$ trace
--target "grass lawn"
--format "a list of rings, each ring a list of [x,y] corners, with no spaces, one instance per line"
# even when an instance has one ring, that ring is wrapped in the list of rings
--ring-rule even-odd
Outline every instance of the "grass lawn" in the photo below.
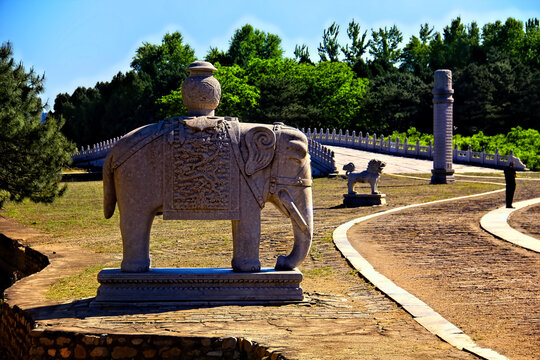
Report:
[[[89,182],[69,183],[65,195],[50,205],[36,204],[26,201],[20,204],[7,203],[3,215],[16,219],[25,225],[33,226],[53,236],[48,240],[60,244],[76,244],[97,253],[96,264],[80,273],[59,280],[49,291],[48,297],[54,299],[72,299],[95,296],[97,285],[96,274],[104,267],[119,267],[122,250],[118,212],[109,220],[104,219],[102,204],[102,182]],[[314,240],[310,254],[300,266],[305,278],[303,288],[308,289],[316,283],[318,289],[324,289],[326,283],[334,285],[356,274],[348,267],[343,265],[343,259],[333,245],[331,234],[337,226],[352,219],[391,208],[501,189],[500,185],[460,181],[446,185],[429,185],[429,175],[425,180],[383,175],[378,189],[387,195],[387,206],[349,209],[342,207],[342,196],[347,190],[346,180],[339,177],[315,179],[313,187],[314,217]],[[151,236],[150,248],[153,267],[229,267],[232,254],[232,233],[229,221],[164,221],[159,215],[154,221]],[[273,267],[277,255],[286,253],[291,249],[293,238],[290,222],[268,203],[263,212],[261,244],[261,262],[264,267]],[[369,185],[365,184],[356,188],[358,193],[369,193]],[[116,260],[104,262],[104,258]],[[103,252],[107,257],[98,255]],[[485,179],[492,182],[497,180]]]

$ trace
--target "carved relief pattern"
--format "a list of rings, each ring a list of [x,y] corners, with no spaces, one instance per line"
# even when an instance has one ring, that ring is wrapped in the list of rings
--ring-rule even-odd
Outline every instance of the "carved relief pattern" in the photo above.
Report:
[[[173,208],[183,210],[227,210],[231,208],[231,172],[232,152],[231,141],[223,122],[219,122],[216,127],[202,130],[189,128],[181,125],[174,133],[173,155],[174,159]]]

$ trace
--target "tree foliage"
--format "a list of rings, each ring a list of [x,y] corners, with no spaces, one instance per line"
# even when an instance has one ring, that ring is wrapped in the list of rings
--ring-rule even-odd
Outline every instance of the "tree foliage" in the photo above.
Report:
[[[93,144],[114,137],[123,135],[135,128],[150,122],[157,112],[157,106],[154,102],[152,84],[148,77],[139,75],[133,71],[124,74],[120,72],[109,82],[98,82],[95,87],[91,88],[78,87],[72,95],[66,94],[59,94],[55,100],[54,109],[55,116],[62,116],[66,122],[64,132],[69,139],[80,145]]]
[[[188,75],[186,68],[195,60],[194,51],[188,44],[184,44],[183,37],[179,32],[165,34],[160,45],[144,42],[142,46],[138,48],[132,61],[131,66],[138,75],[146,75],[152,84],[153,96],[156,99],[171,92],[178,87]]]
[[[321,62],[329,61],[332,62],[337,62],[340,50],[340,46],[337,39],[339,34],[339,26],[334,22],[326,29],[324,29],[322,43],[320,43],[318,49],[318,53],[320,57]]]
[[[458,16],[439,32],[428,24],[422,24],[417,34],[404,43],[401,31],[395,26],[365,30],[353,19],[347,26],[348,42],[342,45],[338,38],[340,26],[335,22],[325,29],[318,50],[320,62],[312,63],[307,45],[297,45],[294,52],[295,60],[283,58],[280,37],[246,25],[236,30],[226,51],[211,47],[205,58],[219,69],[216,78],[222,83],[222,101],[217,110],[218,115],[240,116],[244,121],[283,121],[298,127],[337,127],[374,132],[404,131],[411,127],[428,132],[432,129],[432,102],[433,72],[438,69],[450,69],[453,73],[454,99],[454,122],[459,132],[466,137],[483,130],[487,137],[520,126],[539,129],[540,125],[540,30],[538,18],[524,22],[512,18],[487,24],[481,28],[474,22],[466,25]],[[179,33],[166,35],[160,45],[145,44],[139,48],[132,64],[135,71],[118,75],[109,82],[101,83],[90,89],[79,88],[72,95],[60,94],[54,112],[67,118],[66,135],[83,145],[119,135],[146,122],[168,116],[185,114],[179,89],[186,74],[185,68],[193,58],[193,52]]]
[[[281,58],[283,54],[281,46],[281,39],[277,35],[268,33],[254,28],[251,25],[247,24],[241,28],[236,30],[229,43],[229,48],[227,52],[220,51],[216,48],[211,48],[205,59],[207,61],[214,63],[219,63],[222,65],[231,65],[235,64],[244,67],[250,60],[255,58],[264,59],[272,59]]]
[[[283,122],[296,127],[345,127],[359,119],[362,100],[367,90],[367,80],[356,78],[355,74],[346,64],[326,62],[317,64],[303,63],[299,64],[290,59],[252,59],[244,69],[237,65],[228,67],[217,64],[216,78],[220,81],[222,89],[222,98],[216,113],[221,116],[240,116],[243,121],[268,123]],[[176,104],[182,99],[178,90],[169,98],[163,103]],[[167,116],[182,115],[171,108]]]
[[[369,90],[366,97],[364,107],[364,112],[366,119],[366,127],[363,129],[379,133],[388,133],[392,131],[404,131],[411,127],[417,127],[422,131],[428,131],[432,126],[431,110],[430,106],[432,99],[431,88],[417,77],[409,73],[392,72],[374,78],[370,83]]]
[[[430,28],[428,23],[421,25],[419,33],[419,37],[412,36],[408,44],[404,47],[401,58],[402,62],[400,68],[405,71],[411,73],[425,81],[429,81],[433,74],[430,68],[430,42],[435,39],[434,28]]]
[[[305,44],[300,45],[302,46],[296,45],[295,48],[294,53],[296,60],[300,63],[308,63],[313,64],[310,58],[309,49]]]
[[[44,76],[36,75],[33,69],[27,72],[21,63],[16,64],[12,56],[12,47],[10,43],[4,43],[0,48],[0,125],[3,129],[0,133],[0,151],[2,155],[0,165],[0,209],[6,200],[10,200],[19,202],[28,197],[33,201],[49,203],[64,192],[65,187],[59,187],[62,166],[70,162],[70,156],[74,148],[61,133],[62,121],[49,117],[41,121],[43,107],[39,95],[43,90]]]
[[[322,62],[315,65],[305,63],[297,64],[282,60],[281,64],[270,63],[264,64],[252,64],[254,68],[272,69],[264,76],[259,76],[257,84],[261,92],[261,98],[258,109],[252,117],[251,121],[273,122],[280,121],[296,127],[337,127],[342,128],[356,122],[360,114],[361,104],[367,89],[367,80],[356,78],[355,74],[346,64],[337,62]]]
[[[374,74],[383,74],[394,68],[394,65],[401,59],[401,50],[399,46],[403,38],[401,31],[399,31],[396,25],[395,25],[390,28],[381,28],[376,31],[372,29],[372,39],[370,43],[370,47],[369,52],[374,58],[372,62],[374,70]]]
[[[148,123],[159,117],[161,108],[157,100],[168,95],[180,85],[187,76],[186,68],[194,59],[194,51],[190,46],[184,43],[182,35],[177,32],[165,34],[160,45],[145,43],[138,49],[131,64],[134,70],[124,73],[120,72],[109,81],[99,82],[92,88],[79,87],[71,94],[59,94],[55,100],[54,109],[55,116],[61,116],[67,121],[64,131],[67,137],[79,145],[90,145],[114,137],[123,135],[133,129]]]
[[[369,48],[371,44],[371,40],[366,41],[367,35],[367,30],[360,36],[361,30],[361,26],[353,20],[348,25],[347,34],[351,42],[350,47],[348,43],[343,47],[341,49],[345,57],[345,61],[357,75],[359,77],[367,77],[369,73],[368,67],[363,57],[366,52]]]

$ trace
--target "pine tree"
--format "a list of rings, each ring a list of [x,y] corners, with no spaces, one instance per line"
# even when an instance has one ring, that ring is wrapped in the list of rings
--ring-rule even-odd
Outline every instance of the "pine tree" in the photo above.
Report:
[[[12,56],[12,47],[9,42],[3,44],[0,48],[0,128],[0,209],[6,200],[10,200],[18,202],[28,198],[36,202],[51,202],[65,191],[65,187],[59,187],[62,166],[70,161],[70,156],[74,149],[73,145],[69,143],[60,131],[63,123],[51,117],[41,120],[43,108],[41,100],[38,95],[43,91],[44,76],[36,75],[33,69],[26,73],[22,63],[16,64]]]

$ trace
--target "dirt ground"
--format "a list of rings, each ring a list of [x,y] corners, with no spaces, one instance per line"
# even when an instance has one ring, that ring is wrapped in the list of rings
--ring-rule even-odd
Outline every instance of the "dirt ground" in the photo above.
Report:
[[[471,359],[476,358],[443,342],[423,328],[401,309],[355,273],[335,248],[329,236],[336,226],[353,218],[415,202],[413,189],[421,188],[423,193],[436,195],[444,189],[427,185],[424,181],[385,177],[382,187],[392,205],[376,209],[345,209],[340,204],[346,181],[338,179],[319,181],[314,190],[317,231],[311,253],[302,265],[304,275],[303,288],[310,301],[304,305],[193,308],[180,310],[166,309],[150,312],[98,312],[87,307],[89,299],[57,302],[38,299],[40,306],[30,306],[41,328],[96,332],[178,334],[225,336],[244,336],[281,351],[292,359]],[[531,359],[525,355],[539,345],[538,312],[538,259],[527,252],[496,240],[479,229],[478,221],[485,212],[501,206],[504,201],[504,192],[491,197],[427,208],[417,208],[409,213],[398,213],[396,218],[381,217],[381,224],[375,221],[359,226],[366,226],[358,237],[377,269],[420,298],[475,339],[480,346],[489,347],[511,357]],[[46,282],[40,283],[41,290],[32,285],[22,297],[29,297],[45,290],[59,277],[79,271],[89,263],[109,261],[109,254],[79,252],[85,260],[69,261],[67,254],[80,254],[75,247],[66,247],[67,241],[0,219],[0,224],[11,224],[9,236],[16,238],[27,238],[27,243],[41,243],[44,251],[65,262],[55,269],[51,268]],[[261,259],[265,266],[272,266],[277,252],[286,251],[290,246],[290,225],[270,206],[265,212]],[[169,260],[189,251],[186,245],[178,245],[162,253],[155,250],[157,265],[170,266]],[[229,255],[215,239],[216,245],[204,244],[205,254],[229,260]],[[531,190],[519,183],[516,198],[540,196],[540,189]],[[335,196],[320,197],[318,188],[324,188]],[[479,263],[472,262],[472,254],[485,254]],[[393,277],[379,267],[381,260],[389,270]],[[416,292],[415,286],[426,291],[422,296]],[[158,219],[155,223],[157,232],[162,221]],[[416,229],[415,222],[428,224]],[[374,233],[380,236],[367,238],[365,234]],[[171,236],[172,227],[162,229]],[[465,222],[462,215],[464,210],[468,214]],[[461,254],[458,258],[451,257],[452,253]],[[525,306],[518,302],[526,297]],[[505,299],[517,299],[509,304]]]
[[[8,290],[12,300],[33,314],[38,328],[94,333],[136,333],[203,336],[246,337],[281,352],[290,359],[328,360],[345,359],[475,359],[473,355],[457,349],[442,341],[422,327],[406,312],[364,280],[350,267],[332,243],[331,234],[336,226],[350,219],[384,209],[348,209],[340,206],[346,183],[344,179],[322,179],[315,184],[315,209],[317,229],[312,250],[301,267],[304,277],[302,284],[308,303],[279,306],[236,306],[196,307],[181,309],[166,307],[152,310],[122,309],[118,312],[107,309],[96,309],[89,306],[92,299],[65,299],[53,301],[43,298],[47,288],[61,277],[79,272],[93,262],[108,261],[103,253],[90,254],[76,249],[76,245],[71,240],[19,228],[11,220],[10,236],[15,238],[28,237],[24,242],[51,256],[51,265],[38,274],[24,279]],[[290,223],[270,206],[265,211],[261,260],[265,266],[273,266],[276,254],[290,250]],[[169,260],[198,252],[200,257],[222,257],[225,265],[231,256],[218,238],[212,238],[200,248],[193,249],[181,242],[160,252],[154,250],[157,265],[166,266]],[[398,178],[387,178],[383,188],[398,206],[410,203],[415,195],[409,190],[422,186],[425,193],[441,191],[418,180],[406,180]],[[156,219],[156,230],[176,236],[174,224],[159,230],[162,220]],[[323,187],[332,196],[321,196]],[[456,188],[459,193],[468,189]]]
[[[540,255],[497,239],[479,228],[479,220],[487,212],[504,205],[504,192],[490,196],[432,205],[408,210],[377,218],[357,225],[349,231],[349,239],[354,239],[353,245],[377,270],[403,288],[424,301],[448,320],[460,328],[481,346],[490,348],[512,359],[539,359],[540,335]],[[540,239],[540,206],[535,206],[515,212],[511,218],[511,225]],[[536,181],[519,181],[515,201],[523,200],[540,196],[540,183]]]
[[[540,239],[540,204],[539,204],[522,209],[518,210],[512,213],[510,217],[508,222],[510,226],[519,231],[530,236],[535,238]]]

